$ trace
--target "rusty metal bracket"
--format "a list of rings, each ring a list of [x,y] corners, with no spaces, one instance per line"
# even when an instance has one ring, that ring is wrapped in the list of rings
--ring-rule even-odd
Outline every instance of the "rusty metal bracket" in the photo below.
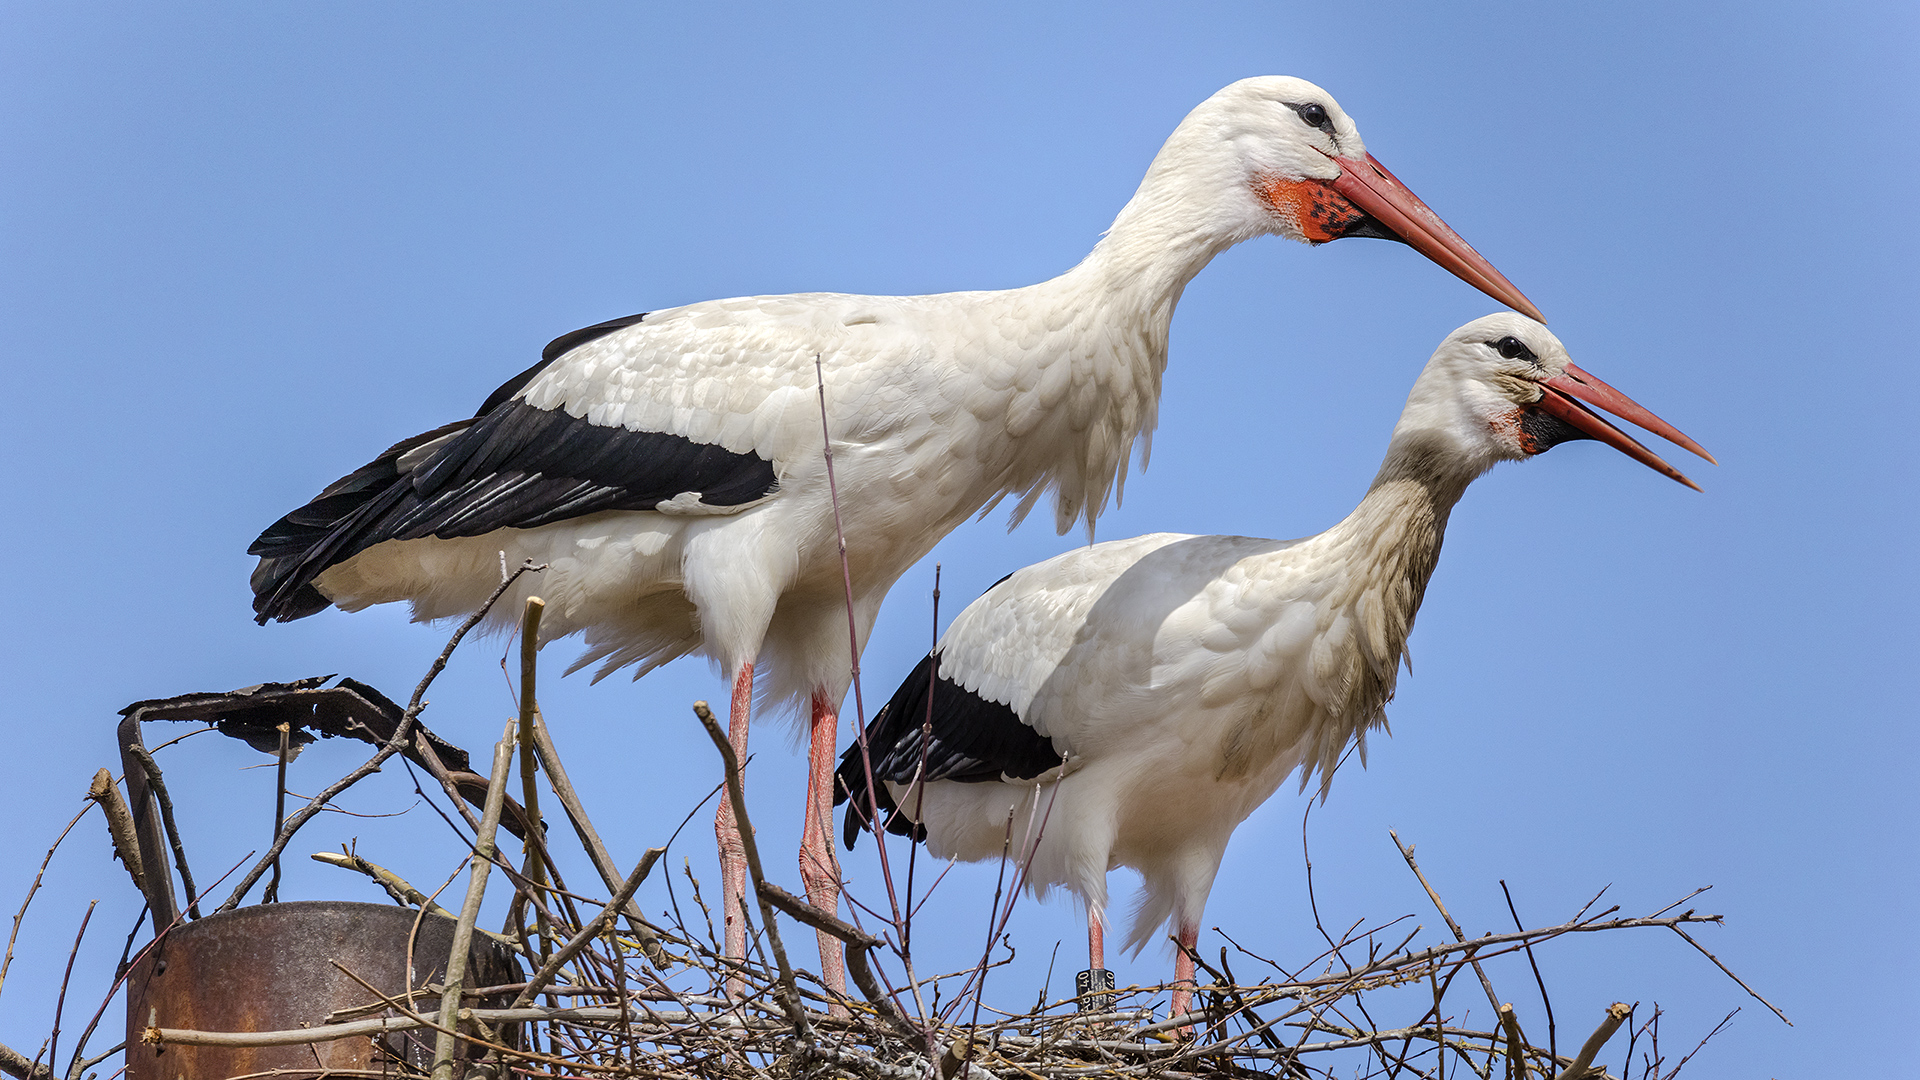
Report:
[[[264,683],[224,692],[201,692],[135,702],[122,709],[117,738],[145,877],[146,898],[157,930],[175,923],[181,910],[173,885],[174,868],[156,797],[147,775],[141,725],[155,720],[212,723],[220,732],[269,753],[279,752],[279,724],[287,724],[301,746],[318,738],[344,737],[379,746],[394,737],[405,711],[375,688],[346,677],[327,687],[333,675],[273,683]],[[432,733],[416,717],[413,737],[400,753],[446,783],[474,806],[484,806],[488,780],[472,771],[467,752]],[[526,812],[509,796],[500,826],[524,840],[528,826]]]

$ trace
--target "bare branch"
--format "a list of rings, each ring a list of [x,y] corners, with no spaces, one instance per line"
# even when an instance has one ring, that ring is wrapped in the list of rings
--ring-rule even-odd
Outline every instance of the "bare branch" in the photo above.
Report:
[[[1579,1080],[1586,1075],[1594,1058],[1612,1036],[1631,1011],[1629,1006],[1620,1002],[1615,1002],[1607,1008],[1605,1018],[1583,1045],[1580,1051],[1564,1071],[1559,1074],[1557,1080]]]
[[[762,914],[768,940],[780,970],[780,998],[797,1035],[806,1042],[812,1039],[811,1024],[802,1005],[769,900],[754,833],[747,814],[741,782],[739,763],[730,741],[713,716],[705,701],[694,703],[694,712],[714,742],[723,760],[729,797]]]
[[[507,776],[511,765],[514,725],[510,722],[495,749],[487,802],[470,862],[470,882],[465,901],[454,931],[446,969],[446,989],[443,995],[432,1070],[433,1080],[452,1080],[452,1061],[456,1040],[452,1030],[457,1023],[461,986],[467,963],[472,934],[493,865],[495,835],[503,806]]]

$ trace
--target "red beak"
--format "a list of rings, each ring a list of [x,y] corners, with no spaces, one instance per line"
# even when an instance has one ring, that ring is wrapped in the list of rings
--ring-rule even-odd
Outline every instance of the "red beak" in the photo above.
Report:
[[[1396,237],[1489,296],[1512,309],[1543,323],[1546,319],[1533,303],[1369,153],[1364,160],[1341,157],[1331,159],[1341,167],[1341,175],[1330,183],[1335,191],[1391,231]]]
[[[1716,465],[1717,460],[1692,439],[1603,381],[1569,362],[1561,376],[1547,381],[1547,385],[1602,409],[1673,443]]]
[[[1575,429],[1583,436],[1608,444],[1657,471],[1697,491],[1702,490],[1697,484],[1637,441],[1583,405],[1585,401],[1644,428],[1716,464],[1715,459],[1694,441],[1619,391],[1569,362],[1563,374],[1542,382],[1543,396],[1534,407]]]

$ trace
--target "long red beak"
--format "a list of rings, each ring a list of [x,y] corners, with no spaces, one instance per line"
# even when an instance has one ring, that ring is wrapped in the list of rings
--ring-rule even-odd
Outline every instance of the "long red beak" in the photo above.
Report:
[[[1369,153],[1364,160],[1342,157],[1332,158],[1341,167],[1341,175],[1330,183],[1335,191],[1393,232],[1401,240],[1500,303],[1543,323],[1547,320],[1538,308],[1422,201]]]
[[[1716,460],[1693,440],[1616,389],[1569,362],[1562,375],[1543,381],[1543,396],[1536,406],[1540,411],[1565,423],[1586,437],[1608,444],[1657,471],[1697,491],[1702,490],[1700,486],[1643,445],[1583,405],[1582,401],[1590,403],[1668,440],[1717,465]]]

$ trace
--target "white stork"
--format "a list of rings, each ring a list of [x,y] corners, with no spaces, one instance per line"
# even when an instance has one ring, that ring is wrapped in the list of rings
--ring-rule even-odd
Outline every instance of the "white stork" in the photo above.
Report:
[[[1191,986],[1193,949],[1206,899],[1232,831],[1297,769],[1302,790],[1318,771],[1323,795],[1342,753],[1381,726],[1414,618],[1438,558],[1448,515],[1470,482],[1497,462],[1527,458],[1571,439],[1599,439],[1696,490],[1693,482],[1578,402],[1599,406],[1705,457],[1696,443],[1572,363],[1555,335],[1526,317],[1503,312],[1468,323],[1443,342],[1416,381],[1376,478],[1356,510],[1325,533],[1296,541],[1159,533],[1077,549],[1010,574],[957,616],[939,642],[842,758],[838,774],[848,847],[867,825],[874,779],[889,830],[924,840],[934,855],[972,860],[1001,857],[1009,831],[1036,893],[1063,885],[1085,901],[1091,970],[1102,976],[1107,871],[1119,865],[1137,869],[1144,887],[1126,946],[1136,952],[1170,918],[1177,938],[1176,987]],[[1187,990],[1175,989],[1173,1016],[1186,1013]]]
[[[1058,530],[1095,520],[1121,479],[1135,440],[1153,430],[1170,320],[1185,284],[1219,251],[1264,233],[1314,244],[1352,235],[1402,240],[1502,303],[1537,315],[1530,302],[1367,153],[1353,123],[1325,91],[1297,78],[1261,77],[1234,83],[1200,105],[1175,129],[1108,233],[1081,263],[1058,278],[1016,290],[899,297],[819,293],[717,300],[610,321],[556,339],[536,365],[493,392],[475,416],[401,442],[267,529],[253,545],[255,609],[260,622],[408,600],[418,621],[472,612],[498,583],[500,560],[545,562],[543,640],[583,633],[588,650],[576,665],[644,672],[686,654],[706,654],[732,683],[730,737],[743,756],[757,668],[763,707],[810,705],[812,743],[801,869],[810,898],[835,910],[840,881],[829,838],[836,711],[850,683],[848,615],[824,461],[815,362],[821,360],[860,645],[892,583],[958,523],[1013,494],[1015,523],[1051,492]],[[718,815],[729,953],[742,955],[743,857],[725,799]],[[839,955],[823,934],[823,977],[839,987]]]

